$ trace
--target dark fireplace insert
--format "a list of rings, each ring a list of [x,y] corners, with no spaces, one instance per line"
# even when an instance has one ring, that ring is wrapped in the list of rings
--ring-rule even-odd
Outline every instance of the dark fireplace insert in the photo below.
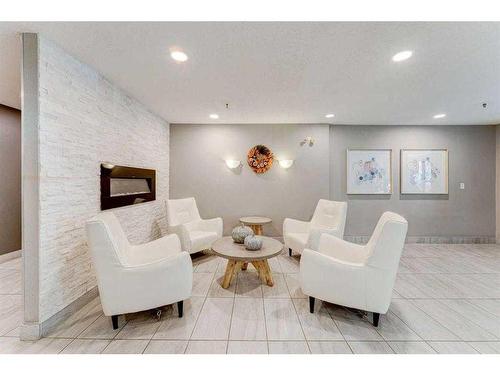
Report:
[[[142,203],[148,201],[152,201],[156,199],[155,189],[156,183],[156,174],[155,170],[114,165],[104,162],[101,166],[101,210],[103,210]]]

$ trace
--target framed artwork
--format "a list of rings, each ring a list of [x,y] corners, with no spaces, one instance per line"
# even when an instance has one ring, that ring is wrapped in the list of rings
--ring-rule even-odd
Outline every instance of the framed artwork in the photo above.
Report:
[[[448,151],[445,149],[402,149],[400,159],[400,176],[401,194],[448,194]]]
[[[392,194],[392,150],[388,149],[347,149],[347,194]]]
[[[258,174],[267,172],[271,168],[273,164],[274,156],[271,150],[267,146],[263,145],[256,145],[248,151],[247,160],[248,164],[253,171]]]

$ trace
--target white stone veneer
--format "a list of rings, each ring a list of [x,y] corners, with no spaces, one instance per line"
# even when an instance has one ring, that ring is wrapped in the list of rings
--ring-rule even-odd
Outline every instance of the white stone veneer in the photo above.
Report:
[[[169,126],[167,122],[149,111],[140,103],[123,92],[89,66],[80,62],[46,39],[40,37],[39,52],[39,70],[40,195],[40,323],[46,320],[94,287],[96,283],[86,242],[84,227],[85,221],[100,211],[100,163],[106,161],[114,164],[157,169],[157,197],[156,201],[114,210],[121,222],[131,242],[140,243],[156,238],[165,232],[166,227],[164,207],[164,200],[168,198],[169,176]]]

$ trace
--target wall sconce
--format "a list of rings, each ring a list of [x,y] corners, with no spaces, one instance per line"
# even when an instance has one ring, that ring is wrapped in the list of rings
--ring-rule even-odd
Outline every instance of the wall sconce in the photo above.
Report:
[[[279,164],[281,168],[286,169],[290,168],[293,165],[294,161],[293,159],[286,159],[284,160],[279,160]]]
[[[314,145],[315,141],[313,137],[309,136],[308,135],[305,139],[300,142],[301,146],[306,145],[306,144],[310,146],[308,147],[312,147]]]
[[[225,162],[228,168],[233,169],[237,168],[241,165],[241,161],[239,160],[225,160]]]

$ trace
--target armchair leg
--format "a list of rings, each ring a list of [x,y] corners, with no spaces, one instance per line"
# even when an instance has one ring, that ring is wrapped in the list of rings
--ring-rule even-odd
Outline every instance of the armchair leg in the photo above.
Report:
[[[292,256],[292,250],[293,249],[289,248],[289,256]]]
[[[373,326],[378,327],[380,315],[380,313],[373,313]]]
[[[310,313],[314,313],[315,298],[310,296],[309,297],[309,303]]]
[[[178,313],[179,318],[182,318],[183,316],[183,301],[179,301],[178,303],[177,301]]]
[[[118,323],[118,315],[113,315],[112,317],[111,315],[113,330],[115,330],[119,328]]]

